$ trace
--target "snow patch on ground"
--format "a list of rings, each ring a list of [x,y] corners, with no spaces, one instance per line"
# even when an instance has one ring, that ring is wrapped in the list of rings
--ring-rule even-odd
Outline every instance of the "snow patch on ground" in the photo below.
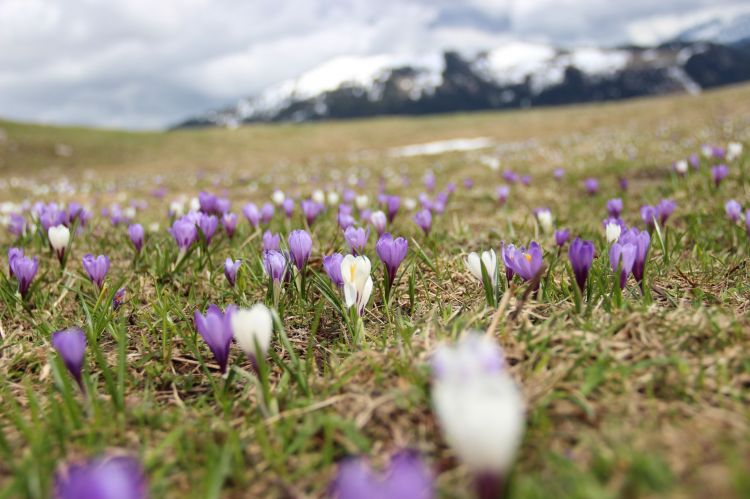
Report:
[[[495,143],[492,139],[485,137],[479,137],[477,138],[462,138],[409,145],[390,149],[388,154],[392,157],[408,157],[424,155],[434,155],[451,152],[471,151],[490,147]]]

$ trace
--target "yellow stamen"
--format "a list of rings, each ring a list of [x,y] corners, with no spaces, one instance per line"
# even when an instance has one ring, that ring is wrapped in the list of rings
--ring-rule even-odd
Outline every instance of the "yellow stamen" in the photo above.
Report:
[[[532,257],[529,253],[524,253],[524,255],[525,259],[529,262],[531,261]]]

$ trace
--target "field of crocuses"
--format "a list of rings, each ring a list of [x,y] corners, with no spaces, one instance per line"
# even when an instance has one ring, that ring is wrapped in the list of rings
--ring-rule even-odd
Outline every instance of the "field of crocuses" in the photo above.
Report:
[[[447,117],[148,134],[61,130],[7,124],[0,145],[4,268],[0,286],[0,496],[44,498],[243,497],[423,498],[440,497],[747,497],[750,493],[750,267],[750,89],[741,87],[698,97],[677,97],[580,108]],[[456,136],[488,136],[492,147],[430,155],[399,155],[396,147],[448,137],[453,123]],[[209,150],[189,154],[197,142]]]

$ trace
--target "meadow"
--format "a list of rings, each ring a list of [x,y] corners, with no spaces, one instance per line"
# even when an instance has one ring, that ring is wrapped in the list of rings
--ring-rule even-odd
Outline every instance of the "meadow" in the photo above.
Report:
[[[131,132],[31,125],[0,121],[0,178],[3,268],[0,287],[0,497],[76,497],[116,481],[122,497],[515,497],[749,497],[750,491],[750,321],[748,317],[750,233],[750,85],[693,96],[673,96],[597,105],[487,113],[159,132]],[[481,149],[406,156],[397,148],[426,142],[483,137],[493,144]]]

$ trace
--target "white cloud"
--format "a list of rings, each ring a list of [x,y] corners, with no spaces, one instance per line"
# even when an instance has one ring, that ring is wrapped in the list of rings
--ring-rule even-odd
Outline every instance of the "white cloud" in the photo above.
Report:
[[[235,99],[255,93],[281,80],[295,76],[333,58],[344,55],[417,54],[450,48],[470,51],[491,48],[513,38],[550,41],[566,44],[656,40],[682,26],[693,12],[716,12],[741,3],[736,0],[630,0],[626,3],[603,0],[355,0],[67,0],[63,3],[46,0],[0,0],[0,115],[16,119],[143,128],[165,126],[191,114],[232,103]]]

